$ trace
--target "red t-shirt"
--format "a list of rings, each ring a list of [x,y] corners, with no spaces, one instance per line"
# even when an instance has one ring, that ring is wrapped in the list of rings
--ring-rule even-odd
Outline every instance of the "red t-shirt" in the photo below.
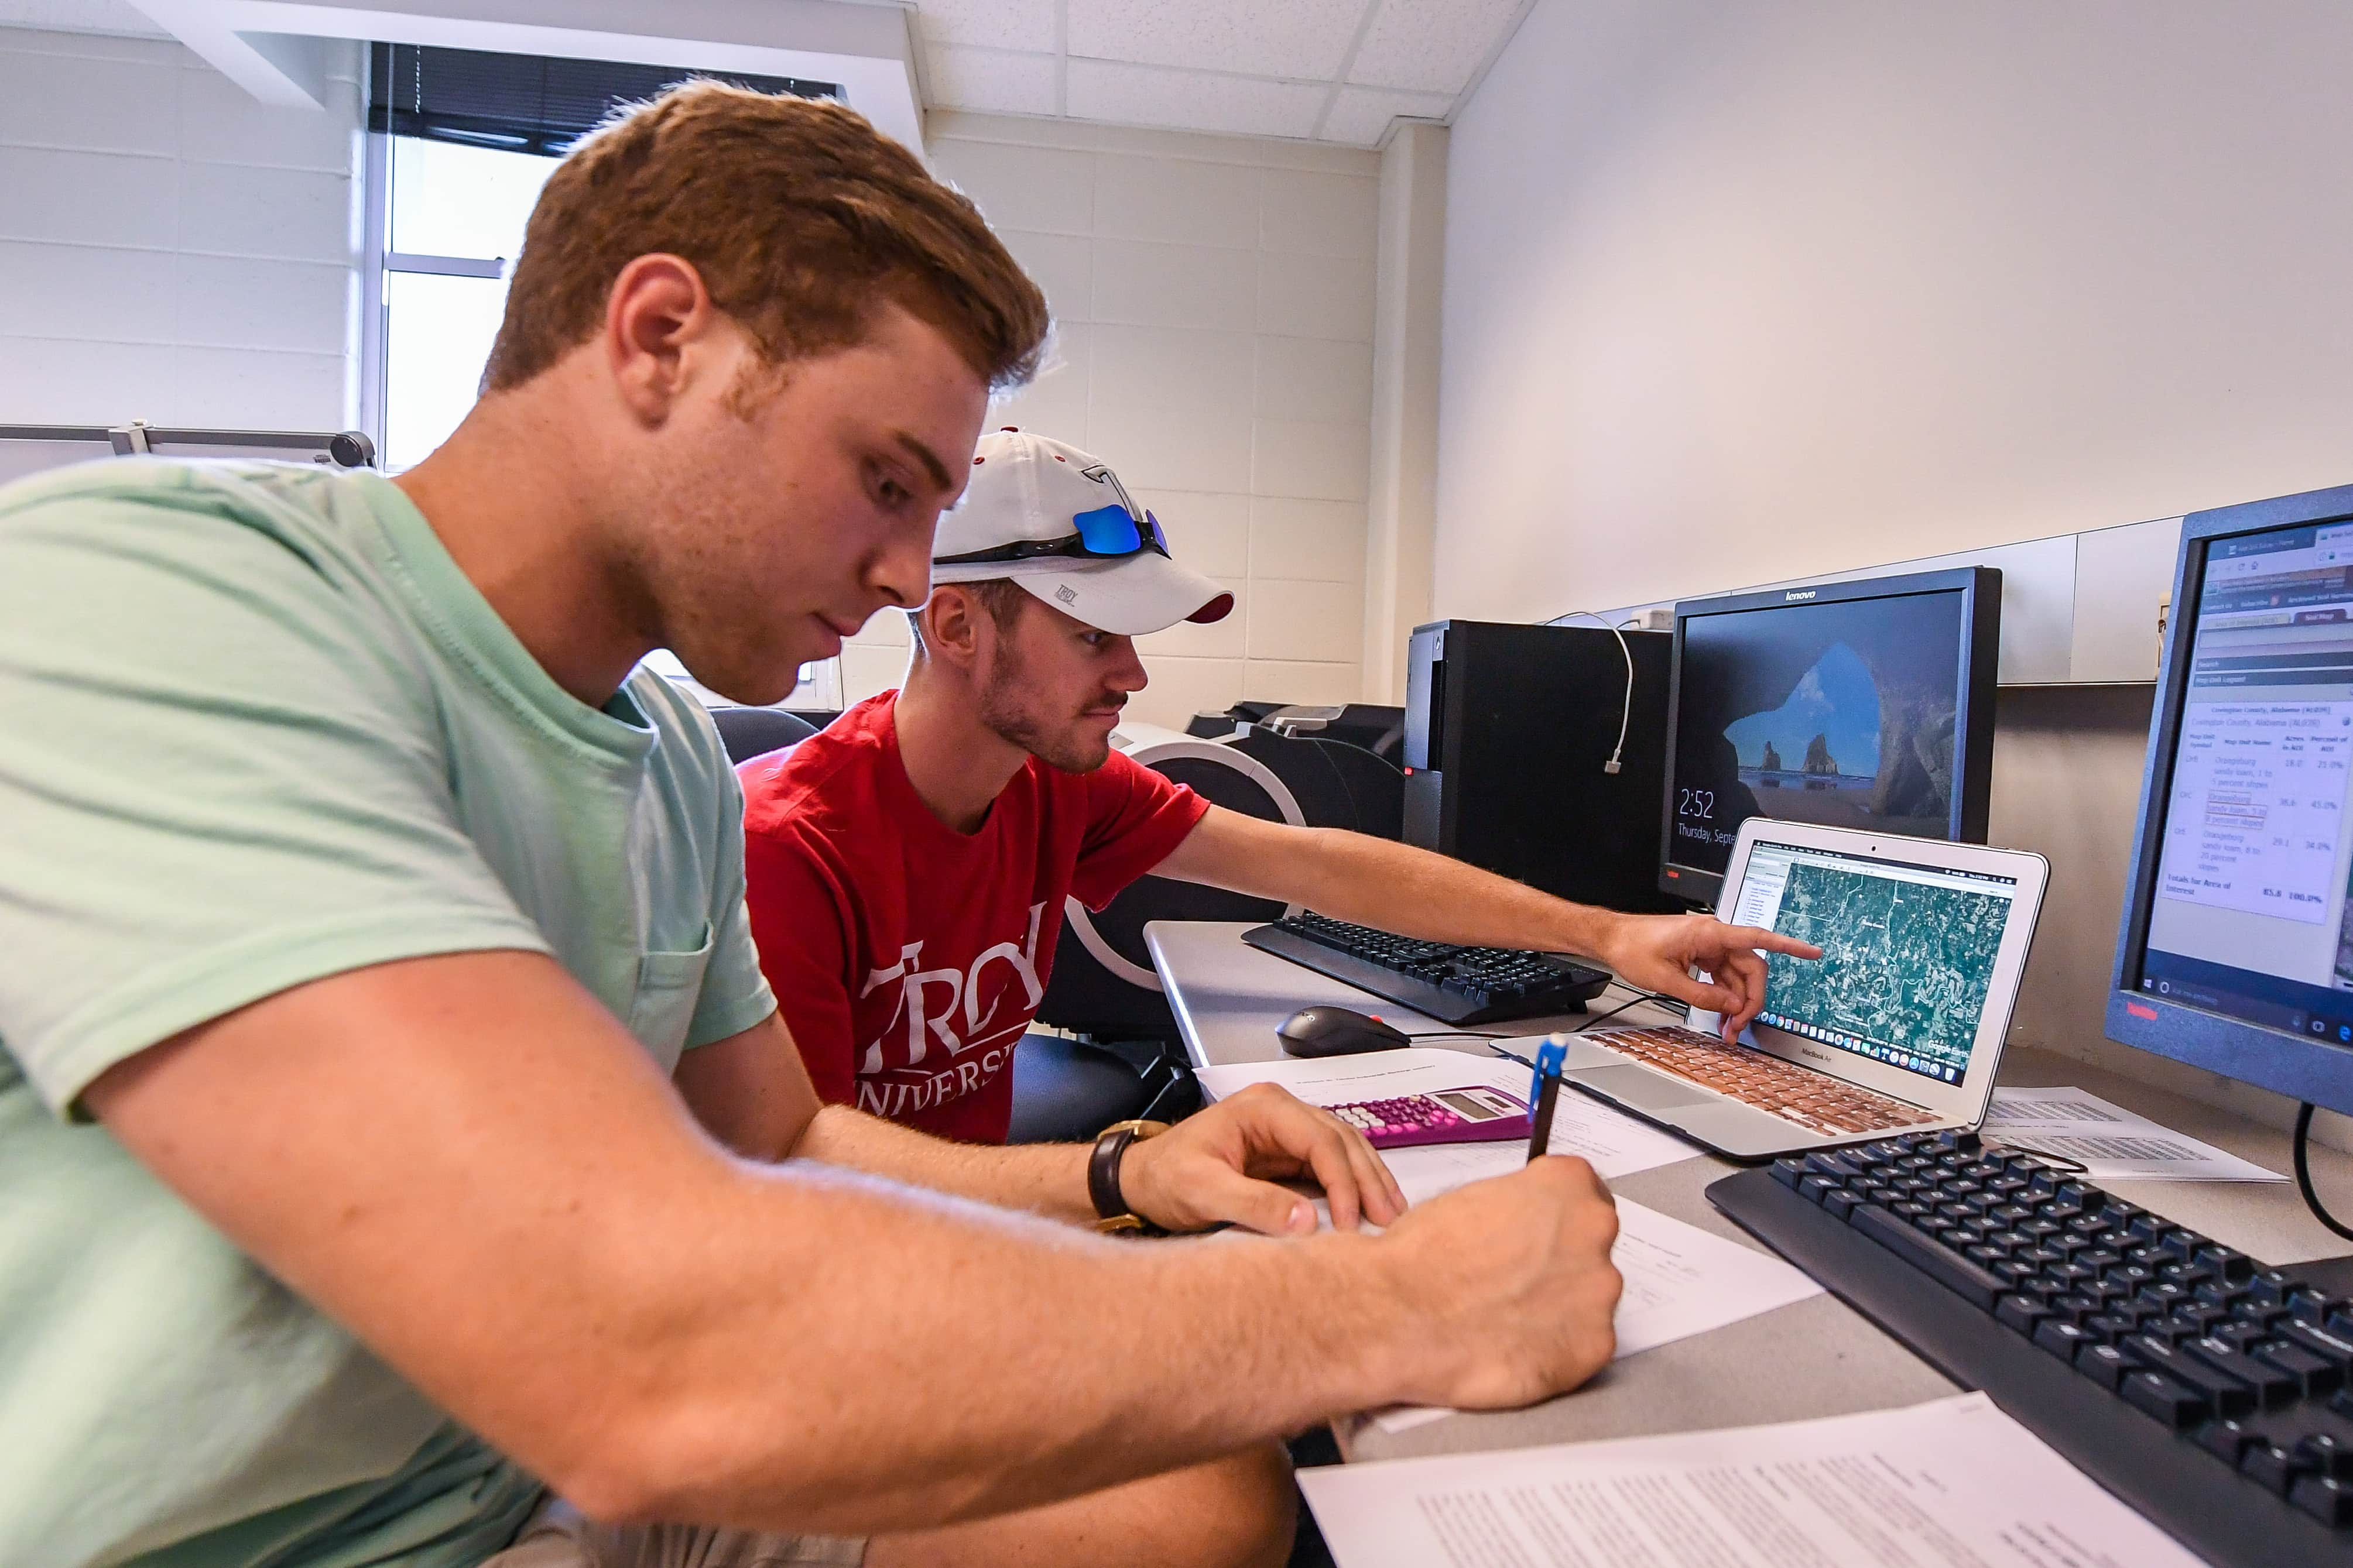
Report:
[[[892,692],[864,701],[789,752],[743,764],[747,907],[762,964],[820,1096],[936,1134],[970,1142],[1003,1142],[1011,1113],[1011,1053],[1033,1017],[1050,974],[1067,895],[1099,909],[1172,852],[1208,810],[1207,801],[1115,751],[1093,773],[1070,774],[1032,758],[997,797],[980,830],[963,836],[938,820],[915,793],[901,760]]]

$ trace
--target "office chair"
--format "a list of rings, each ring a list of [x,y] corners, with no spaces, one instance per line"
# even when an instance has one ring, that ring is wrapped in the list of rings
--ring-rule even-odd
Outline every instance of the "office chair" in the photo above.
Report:
[[[739,765],[751,758],[791,745],[817,732],[817,726],[797,714],[777,709],[753,707],[727,707],[713,710],[712,715],[730,761]]]

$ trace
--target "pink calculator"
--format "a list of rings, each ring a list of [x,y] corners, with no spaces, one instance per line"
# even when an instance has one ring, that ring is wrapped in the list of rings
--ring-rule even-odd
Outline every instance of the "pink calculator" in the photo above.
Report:
[[[1385,1148],[1450,1142],[1525,1140],[1531,1134],[1527,1107],[1514,1097],[1483,1085],[1331,1107],[1332,1112],[1360,1131],[1375,1147]]]

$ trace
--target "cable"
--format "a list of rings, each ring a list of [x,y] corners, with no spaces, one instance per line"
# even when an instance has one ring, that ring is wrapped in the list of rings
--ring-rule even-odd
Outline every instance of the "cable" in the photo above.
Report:
[[[1551,624],[1580,619],[1589,621],[1610,632],[1619,644],[1625,663],[1626,682],[1620,728],[1613,752],[1602,771],[1607,774],[1617,775],[1621,770],[1621,757],[1630,727],[1635,673],[1630,647],[1622,631],[1596,614],[1588,611],[1572,611],[1552,618]]]
[[[1580,1023],[1570,1032],[1575,1033],[1584,1032],[1646,1002],[1653,999],[1646,994],[1642,994],[1604,1013],[1591,1016]]]
[[[2315,1217],[2327,1229],[2340,1237],[2353,1240],[2353,1228],[2339,1221],[2327,1210],[2317,1194],[2310,1174],[2308,1153],[2309,1132],[2316,1108],[2311,1102],[2302,1102],[2295,1123],[2293,1151],[2295,1174],[2303,1198]]]
[[[1609,987],[1624,991],[1641,999],[1649,1001],[1669,1009],[1683,1009],[1687,1013],[1692,1005],[1681,999],[1658,993],[1641,989],[1613,978],[1609,983]]]
[[[1409,1033],[1408,1037],[1414,1040],[1455,1038],[1461,1039],[1491,1040],[1515,1037],[1512,1035],[1454,1031],[1427,1031]]]
[[[2003,1139],[1987,1143],[1989,1148],[2031,1156],[2062,1175],[2089,1176],[2089,1166],[2073,1158]]]

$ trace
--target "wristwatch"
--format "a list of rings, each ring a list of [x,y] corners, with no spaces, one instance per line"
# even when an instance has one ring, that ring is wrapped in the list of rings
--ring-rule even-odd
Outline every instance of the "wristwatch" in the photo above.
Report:
[[[1102,1233],[1149,1236],[1166,1235],[1158,1226],[1133,1212],[1121,1192],[1119,1172],[1124,1156],[1131,1143],[1166,1132],[1170,1123],[1145,1120],[1127,1120],[1112,1124],[1098,1135],[1089,1163],[1087,1180],[1089,1194],[1099,1217],[1095,1228]]]

